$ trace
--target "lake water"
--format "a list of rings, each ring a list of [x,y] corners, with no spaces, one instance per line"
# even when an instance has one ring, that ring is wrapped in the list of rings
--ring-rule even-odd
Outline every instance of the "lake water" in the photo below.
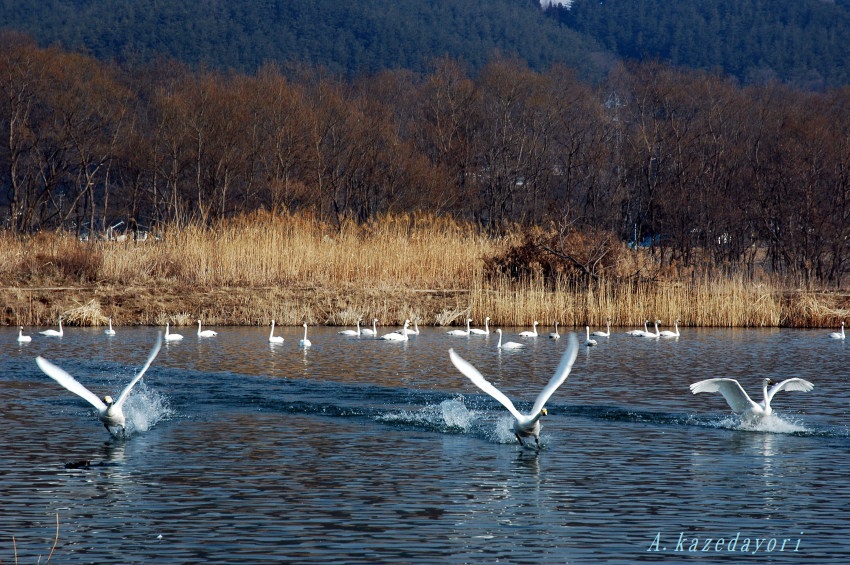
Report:
[[[33,358],[41,354],[68,371],[98,395],[117,395],[140,367],[155,340],[156,328],[119,328],[113,338],[96,329],[67,328],[62,339],[34,335],[32,343],[18,346],[13,328],[0,329],[0,392],[2,437],[0,527],[0,563],[45,563],[56,540],[52,563],[567,563],[660,561],[850,563],[850,434],[847,427],[850,344],[827,338],[824,330],[683,329],[682,338],[661,340],[627,337],[621,328],[594,348],[581,348],[570,377],[548,402],[549,415],[542,419],[542,451],[521,448],[512,435],[508,413],[452,367],[446,349],[453,347],[526,411],[550,377],[568,340],[522,339],[506,328],[506,338],[530,344],[524,351],[496,351],[496,336],[459,338],[430,327],[404,344],[338,336],[335,328],[310,328],[311,350],[298,350],[301,328],[278,328],[287,341],[270,347],[267,328],[220,328],[218,337],[199,341],[192,328],[178,328],[187,338],[165,346],[126,404],[129,437],[113,440],[86,402],[66,391],[38,370]],[[743,428],[719,394],[690,394],[689,383],[716,376],[737,377],[754,399],[760,399],[761,378],[803,377],[816,384],[813,392],[780,392],[772,402],[778,416],[756,430]]]

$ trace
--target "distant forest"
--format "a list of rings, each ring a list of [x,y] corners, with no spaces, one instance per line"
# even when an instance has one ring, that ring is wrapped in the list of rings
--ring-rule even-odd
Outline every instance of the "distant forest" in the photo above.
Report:
[[[0,0],[0,27],[25,32],[43,47],[54,45],[127,66],[164,57],[202,68],[252,73],[272,61],[283,68],[293,63],[320,66],[351,79],[391,68],[427,73],[429,61],[443,56],[463,61],[473,74],[483,68],[494,55],[519,58],[541,73],[554,64],[565,64],[577,70],[579,78],[593,82],[603,79],[615,60],[636,61],[656,60],[677,66],[727,74],[748,85],[773,80],[805,89],[818,90],[850,83],[850,0],[697,0],[685,2],[663,2],[659,0],[575,0],[570,9],[554,6],[543,11],[538,0],[347,0],[260,0],[253,2],[218,0],[114,0],[107,3],[90,0]]]
[[[211,0],[112,0],[107,3],[89,0],[0,0],[0,27],[29,33],[42,46],[57,45],[69,50],[80,51],[106,61],[117,61],[125,65],[167,57],[195,66],[252,73],[270,61],[284,67],[291,63],[320,65],[335,73],[354,77],[387,69],[425,70],[429,60],[445,55],[465,62],[473,69],[481,69],[495,52],[521,58],[538,70],[559,62],[577,69],[587,78],[599,76],[601,67],[593,53],[602,50],[594,41],[545,16],[536,0],[345,0],[265,0],[251,1]]]
[[[0,130],[0,222],[16,234],[60,227],[86,236],[120,223],[125,227],[212,223],[260,209],[307,211],[332,223],[367,222],[384,214],[425,211],[469,220],[496,234],[511,229],[576,231],[589,241],[624,241],[653,248],[661,259],[696,271],[762,269],[809,283],[839,284],[850,268],[850,88],[804,91],[775,83],[744,86],[725,76],[650,63],[617,66],[603,82],[589,86],[564,65],[538,72],[516,57],[495,57],[474,74],[454,58],[433,59],[424,74],[397,69],[350,81],[309,65],[284,73],[274,64],[249,74],[200,69],[162,59],[127,70],[84,55],[38,45],[19,34],[0,34]]]
[[[632,60],[656,59],[680,66],[705,70],[718,70],[749,84],[775,80],[809,89],[850,84],[850,3],[846,0],[698,0],[683,2],[656,0],[575,0],[569,10],[559,7],[549,8],[548,13],[572,29],[586,34],[620,57]]]

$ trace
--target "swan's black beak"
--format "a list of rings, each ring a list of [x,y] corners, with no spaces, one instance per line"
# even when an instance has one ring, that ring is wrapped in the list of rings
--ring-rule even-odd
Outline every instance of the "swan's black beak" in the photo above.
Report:
[[[548,413],[546,408],[544,408],[541,410],[541,414],[544,416],[548,415]]]

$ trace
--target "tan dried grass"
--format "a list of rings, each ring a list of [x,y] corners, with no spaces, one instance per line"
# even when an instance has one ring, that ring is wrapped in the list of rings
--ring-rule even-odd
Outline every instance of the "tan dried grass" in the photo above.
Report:
[[[381,217],[360,226],[350,221],[334,227],[309,214],[258,212],[209,226],[167,227],[145,242],[81,242],[65,234],[45,233],[19,238],[0,232],[0,283],[15,291],[9,300],[16,302],[9,320],[30,319],[30,323],[62,313],[69,324],[96,325],[107,323],[99,301],[86,302],[63,292],[53,292],[50,303],[22,295],[20,289],[86,283],[97,289],[132,289],[132,296],[121,295],[118,306],[108,295],[108,314],[121,317],[120,308],[133,306],[134,316],[123,323],[190,325],[200,316],[208,324],[268,324],[273,317],[281,326],[308,323],[352,325],[360,316],[367,325],[374,316],[387,325],[416,317],[424,325],[462,325],[468,315],[479,325],[490,315],[493,325],[528,326],[536,319],[544,329],[558,320],[563,327],[603,327],[609,317],[614,326],[641,327],[645,319],[660,319],[665,326],[679,319],[682,326],[837,326],[847,315],[848,296],[784,290],[778,281],[751,282],[741,277],[699,277],[688,271],[684,281],[658,268],[650,254],[618,248],[608,276],[588,284],[533,276],[519,281],[486,273],[485,261],[518,243],[512,239],[490,237],[475,226],[432,214],[402,214]]]

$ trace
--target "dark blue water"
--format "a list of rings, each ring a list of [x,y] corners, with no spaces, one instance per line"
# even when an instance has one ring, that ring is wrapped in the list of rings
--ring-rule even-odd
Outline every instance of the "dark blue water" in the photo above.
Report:
[[[582,348],[569,379],[550,400],[541,435],[543,450],[521,449],[510,431],[510,416],[497,402],[479,392],[448,360],[447,349],[453,347],[526,411],[557,365],[567,340],[508,338],[529,343],[527,350],[497,352],[495,336],[459,338],[428,328],[405,344],[337,336],[336,329],[310,328],[311,350],[296,347],[302,328],[279,328],[286,343],[270,347],[267,328],[223,328],[217,337],[200,341],[188,327],[183,342],[166,345],[127,403],[129,438],[112,439],[88,405],[41,373],[33,359],[41,354],[71,373],[98,395],[117,395],[142,364],[157,334],[154,328],[118,328],[114,338],[93,329],[67,328],[63,339],[35,336],[31,344],[17,345],[13,329],[0,329],[0,430],[2,434],[0,525],[0,562],[41,563],[60,563],[231,563],[235,562],[408,563],[567,563],[656,561],[850,563],[850,476],[847,379],[850,344],[826,338],[827,331],[773,330],[685,330],[678,340],[632,338],[617,332],[594,349]],[[735,377],[758,400],[762,377],[803,377],[816,384],[813,392],[780,392],[772,402],[778,416],[754,429],[740,425],[719,394],[690,394],[689,383],[716,376]]]

